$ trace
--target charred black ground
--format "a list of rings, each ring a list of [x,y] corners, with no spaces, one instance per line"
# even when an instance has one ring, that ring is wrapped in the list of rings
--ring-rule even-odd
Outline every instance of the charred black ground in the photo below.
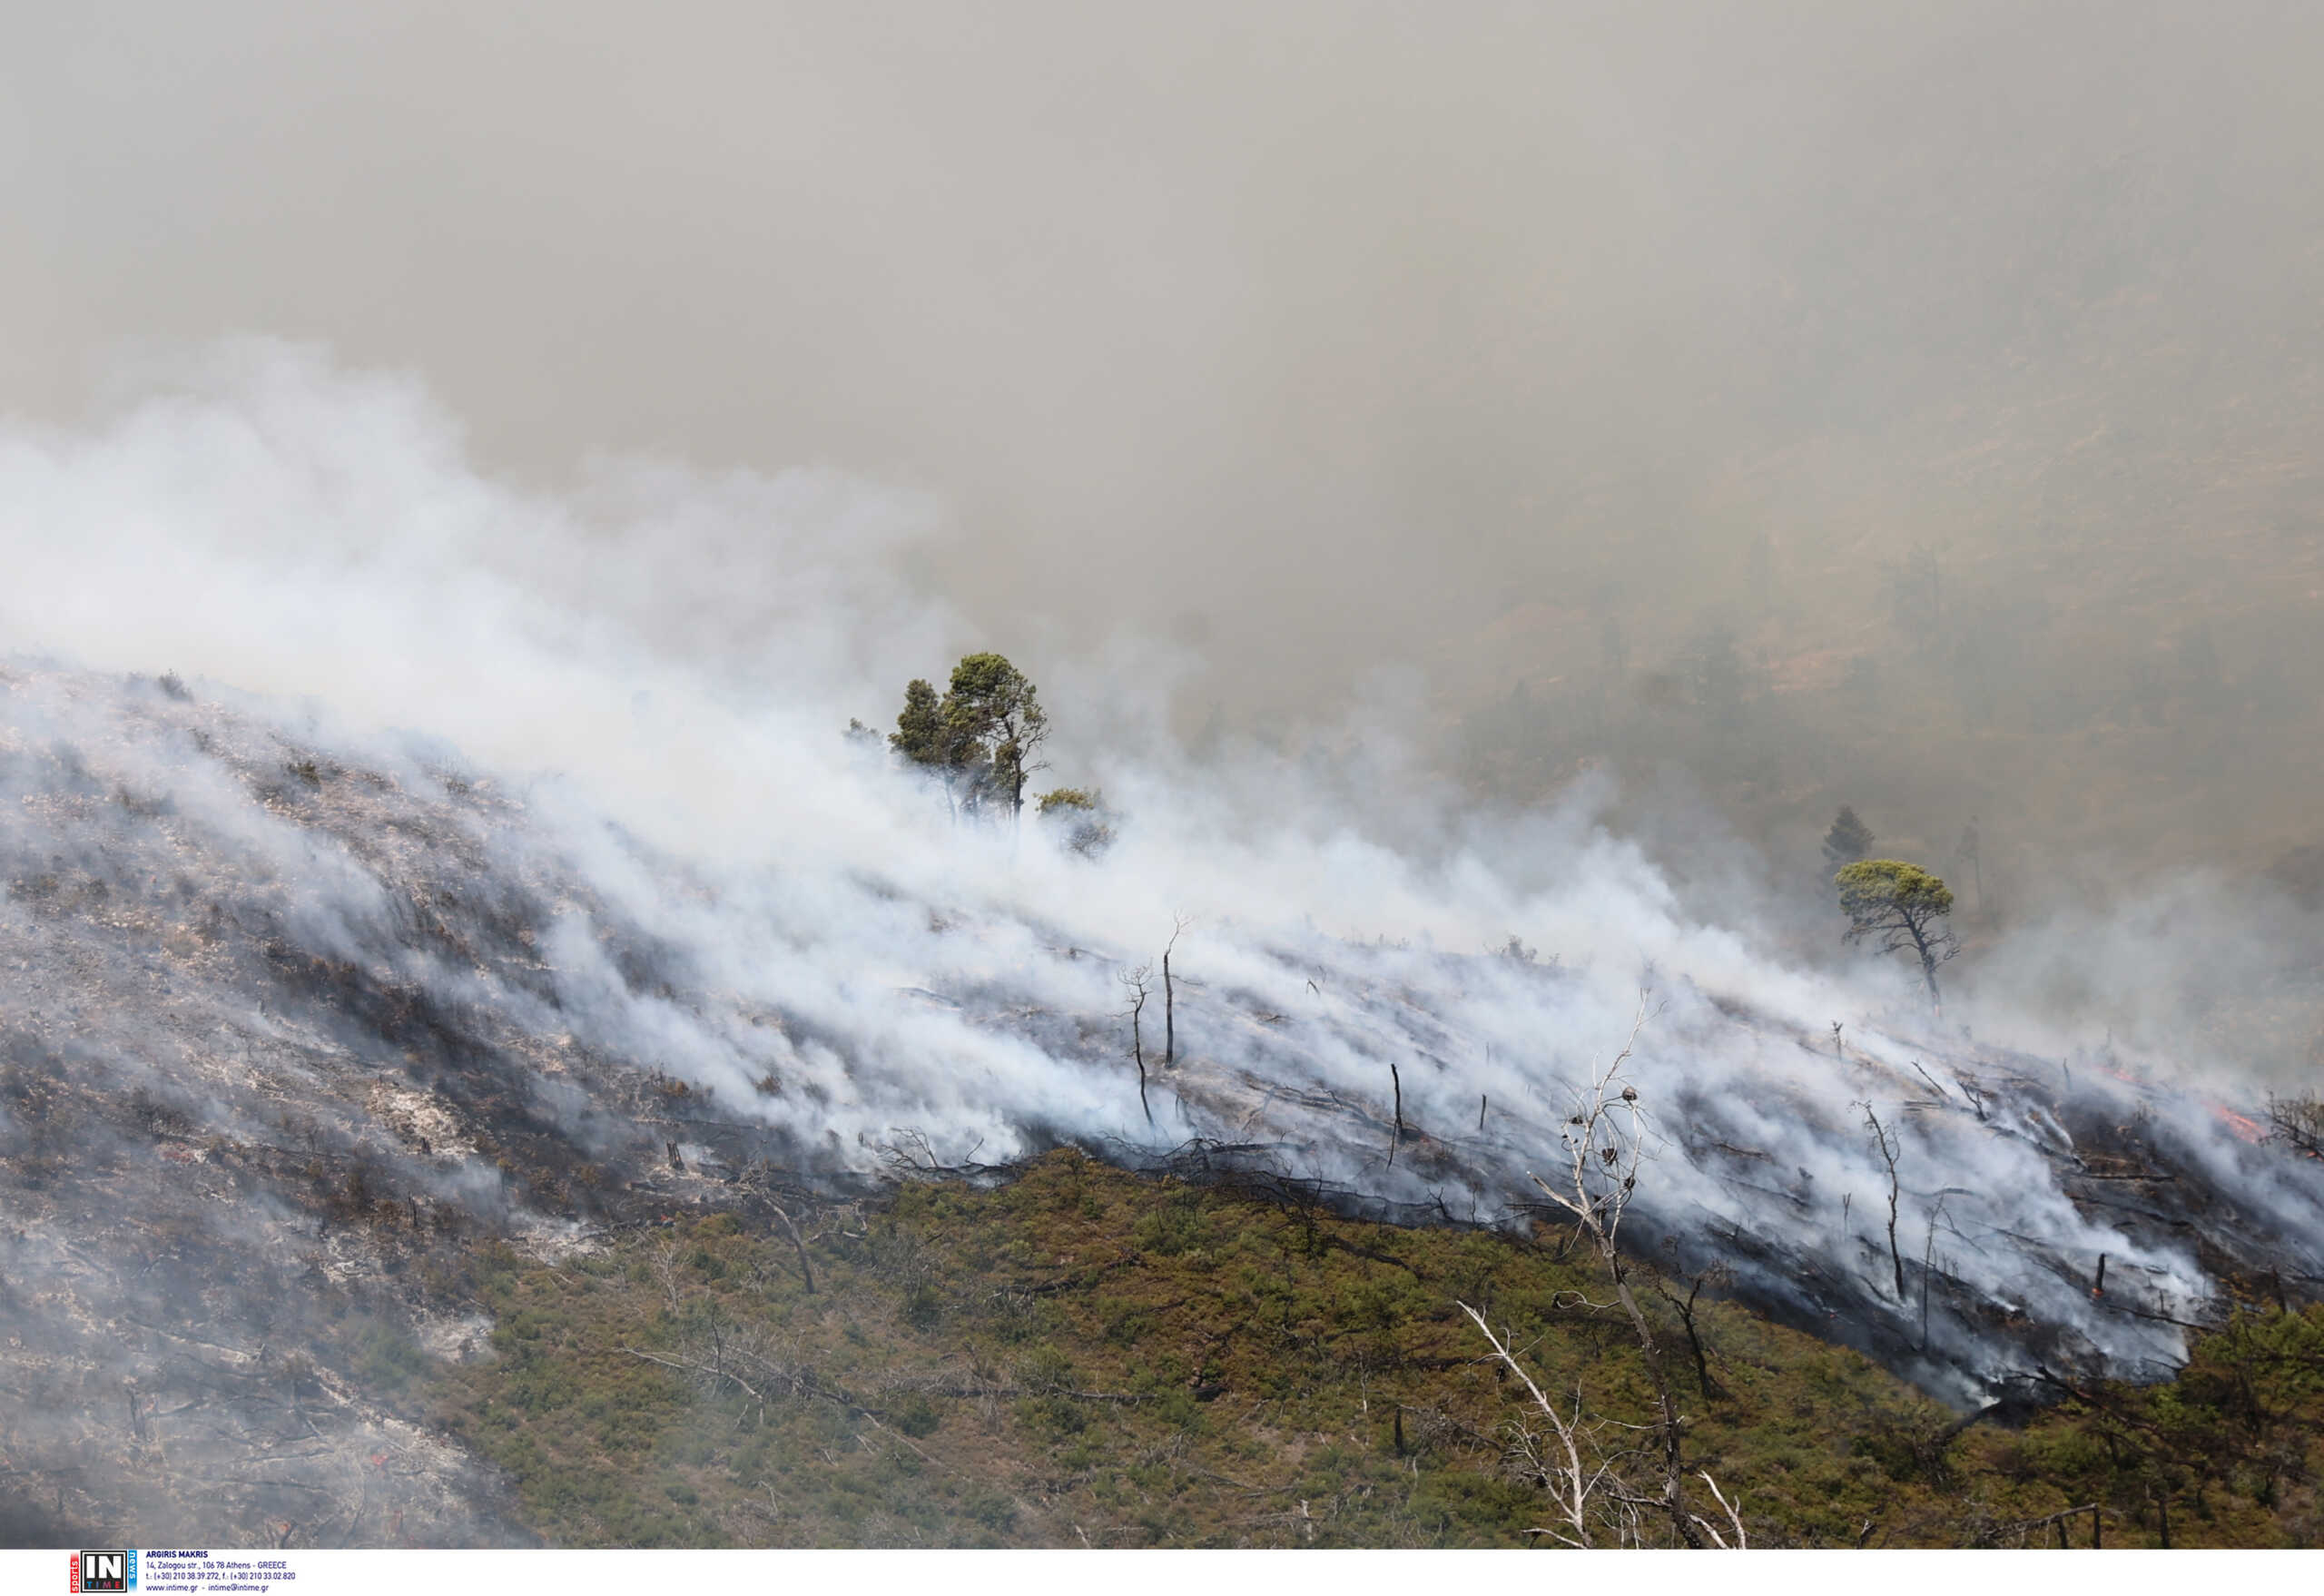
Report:
[[[497,1312],[472,1286],[479,1247],[548,1270],[674,1222],[731,1214],[754,1236],[928,1176],[1005,1183],[1040,1148],[1071,1142],[1122,1165],[1305,1211],[1419,1226],[1537,1228],[1519,1118],[1474,1136],[1452,1118],[1461,1028],[1390,987],[1366,1010],[1407,1059],[1395,1102],[1356,1096],[1304,1062],[1310,1031],[1214,992],[1212,1035],[1232,1024],[1249,1047],[1188,1059],[1173,1088],[1187,1125],[1175,1143],[1098,1138],[1025,1107],[1022,1151],[981,1165],[901,1124],[883,1148],[837,1148],[802,1135],[817,1088],[773,1068],[744,1095],[692,1081],[572,1012],[547,951],[561,923],[586,922],[630,999],[704,1012],[843,1056],[851,1039],[806,1014],[706,984],[694,953],[599,890],[517,796],[451,763],[365,765],[176,687],[27,670],[10,678],[0,1036],[0,1379],[14,1394],[0,1438],[0,1506],[10,1540],[308,1543],[522,1543],[535,1533],[497,1468],[442,1427],[429,1394],[441,1371],[490,1352]],[[1856,1349],[1960,1405],[2051,1400],[2076,1381],[2168,1376],[2191,1332],[2319,1297],[2319,1165],[2228,1108],[2103,1070],[1931,1040],[1914,1069],[1852,1047],[1828,1059],[1867,1096],[1891,1097],[1911,1154],[1907,1235],[1893,1261],[1860,1227],[1788,1216],[1849,1214],[1742,1122],[1792,1104],[1800,1117],[1847,1118],[1776,1074],[1744,1116],[1729,1073],[1671,1094],[1663,1163],[1689,1177],[1641,1197],[1639,1250],[1679,1279],[1723,1270],[1722,1293],[1779,1323]],[[1944,1159],[1972,1141],[2027,1148],[2074,1206],[2129,1244],[2112,1256],[1962,1217],[1976,1193],[1947,1199]],[[1040,1010],[1001,984],[898,994],[1120,1075],[1113,1018]],[[2077,1311],[2069,1322],[1960,1266],[1967,1250],[2004,1248]],[[1730,999],[1717,1009],[1756,1046],[1819,1058],[1816,1042]],[[677,864],[620,843],[678,894],[710,892]],[[2153,1259],[2193,1259],[2205,1286],[2192,1295]],[[1567,975],[1541,968],[1516,976],[1552,992]]]

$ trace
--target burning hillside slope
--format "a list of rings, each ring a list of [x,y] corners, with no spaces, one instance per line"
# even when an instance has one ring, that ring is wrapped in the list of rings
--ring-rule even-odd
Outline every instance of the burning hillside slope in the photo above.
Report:
[[[1106,944],[1108,869],[1040,852],[962,876],[946,901],[851,862],[801,838],[779,868],[718,874],[633,842],[556,785],[515,793],[427,746],[330,740],[275,705],[197,698],[179,685],[21,667],[5,679],[0,1185],[5,1207],[0,1463],[28,1541],[112,1528],[136,1540],[478,1542],[512,1537],[468,1460],[398,1404],[402,1345],[462,1357],[488,1330],[432,1266],[444,1249],[492,1234],[547,1259],[685,1203],[759,1210],[784,1187],[860,1186],[906,1162],[992,1165],[1063,1141],[1128,1162],[1269,1170],[1413,1220],[1500,1222],[1532,1209],[1576,1083],[1622,1043],[1639,964],[1612,947],[1553,961],[1354,942],[1210,906],[1146,1010],[1143,1106],[1119,979],[1145,952]],[[1640,1240],[1689,1270],[1728,1265],[1738,1296],[1780,1318],[1861,1346],[1957,1402],[1986,1400],[2043,1371],[2160,1375],[2180,1357],[2183,1330],[2255,1290],[2311,1297],[2324,1283],[2324,1165],[2247,1138],[2231,1115],[2083,1060],[2046,1060],[1858,1023],[1839,1041],[1825,1023],[1834,992],[1738,954],[1706,972],[1664,968],[1630,1071],[1658,1138],[1636,1197]],[[864,771],[865,803],[888,803],[893,778]],[[1893,1133],[1894,1183],[1870,1118]]]

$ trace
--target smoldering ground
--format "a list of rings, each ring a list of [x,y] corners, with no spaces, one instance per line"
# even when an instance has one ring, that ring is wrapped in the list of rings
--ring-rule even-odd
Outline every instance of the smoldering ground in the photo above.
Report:
[[[940,799],[841,733],[976,637],[893,576],[929,527],[924,506],[827,475],[773,479],[626,470],[579,499],[522,491],[468,466],[451,424],[412,382],[340,373],[310,351],[248,344],[209,351],[162,392],[94,431],[12,429],[0,448],[0,536],[19,571],[5,621],[26,647],[7,676],[9,1166],[23,1383],[74,1394],[26,1408],[10,1442],[66,1522],[236,1522],[307,1539],[487,1535],[460,1470],[355,1371],[458,1338],[423,1278],[434,1249],[482,1230],[552,1255],[625,1215],[757,1172],[842,1187],[909,1161],[997,1162],[1063,1139],[1135,1163],[1196,1145],[1218,1163],[1260,1163],[1420,1220],[1498,1222],[1530,1200],[1586,1073],[1612,1056],[1650,992],[1630,1071],[1656,1132],[1638,1196],[1639,1236],[1689,1269],[1723,1262],[1749,1299],[1972,1402],[2044,1368],[2156,1374],[2257,1278],[2299,1295],[2316,1289],[2320,1188],[2311,1162],[2248,1138],[2254,1096],[2207,1065],[2197,1094],[2124,1039],[2043,1037],[2039,1053],[1995,1044],[2034,1020],[1958,999],[1937,1026],[1893,971],[1780,960],[1748,914],[1709,915],[1601,819],[1602,783],[1514,818],[1465,812],[1374,730],[1320,767],[1230,745],[1199,763],[1173,749],[1157,710],[1168,650],[1021,659],[1057,696],[1054,777],[1101,783],[1123,816],[1118,845],[1092,862],[1041,830],[956,825]],[[161,1449],[235,1485],[172,1469],[143,1501],[93,1491],[61,1473],[87,1447]],[[1142,1091],[1121,978],[1157,961],[1179,918],[1167,1062],[1147,1011]],[[135,1309],[149,1288],[201,1304],[190,1327]],[[269,1473],[294,1431],[338,1463]],[[415,1460],[392,1486],[361,1465],[391,1453]],[[1896,1138],[1894,1187],[1866,1109]]]

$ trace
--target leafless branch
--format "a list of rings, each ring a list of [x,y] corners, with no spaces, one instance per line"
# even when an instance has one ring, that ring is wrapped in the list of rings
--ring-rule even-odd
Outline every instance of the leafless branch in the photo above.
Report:
[[[2267,1104],[2267,1117],[2276,1137],[2300,1151],[2314,1157],[2324,1157],[2324,1100],[2315,1097],[2280,1098],[2271,1095]]]
[[[1706,1471],[1698,1471],[1699,1477],[1702,1479],[1721,1509],[1726,1512],[1735,1537],[1731,1546],[1710,1522],[1697,1514],[1694,1521],[1712,1540],[1718,1548],[1724,1550],[1748,1550],[1748,1538],[1737,1504],[1729,1502],[1721,1492],[1714,1478]]]
[[[1175,990],[1171,969],[1171,959],[1177,941],[1191,923],[1190,918],[1183,915],[1174,915],[1173,931],[1162,956],[1161,964],[1165,991],[1166,1046],[1164,1066],[1166,1069],[1175,1067]]]
[[[1123,972],[1118,977],[1130,995],[1130,1006],[1126,1012],[1132,1024],[1133,1058],[1137,1069],[1141,1106],[1149,1125],[1154,1121],[1147,1092],[1147,1076],[1142,1050],[1142,1012],[1150,994],[1150,966],[1141,965]]]
[[[783,1227],[794,1246],[802,1272],[805,1291],[810,1295],[816,1294],[816,1286],[806,1249],[800,1233],[785,1209],[770,1200],[769,1206]]]
[[[1901,1305],[1907,1300],[1897,1236],[1899,1190],[1897,1162],[1899,1145],[1896,1134],[1883,1127],[1871,1105],[1863,1103],[1867,1125],[1873,1134],[1876,1148],[1883,1159],[1888,1177],[1888,1205],[1887,1235],[1892,1261],[1896,1298]]]
[[[1650,990],[1642,987],[1636,1013],[1622,1048],[1586,1087],[1574,1093],[1573,1109],[1560,1135],[1566,1156],[1557,1186],[1529,1171],[1535,1187],[1578,1221],[1577,1235],[1587,1235],[1611,1279],[1618,1300],[1632,1327],[1657,1394],[1659,1423],[1650,1427],[1659,1441],[1662,1494],[1650,1503],[1668,1518],[1677,1540],[1692,1547],[1703,1544],[1696,1518],[1687,1510],[1681,1453],[1682,1423],[1657,1337],[1630,1284],[1629,1266],[1620,1249],[1620,1234],[1652,1134],[1638,1092],[1624,1073],[1652,1005]]]
[[[1538,1470],[1567,1524],[1567,1530],[1536,1530],[1572,1547],[1586,1548],[1591,1544],[1589,1528],[1589,1502],[1594,1488],[1604,1480],[1604,1469],[1585,1469],[1578,1443],[1582,1406],[1577,1391],[1574,1414],[1570,1417],[1549,1400],[1502,1337],[1496,1335],[1479,1311],[1463,1302],[1457,1304],[1479,1328],[1499,1361],[1514,1373],[1527,1389],[1536,1408],[1550,1423],[1562,1458]]]

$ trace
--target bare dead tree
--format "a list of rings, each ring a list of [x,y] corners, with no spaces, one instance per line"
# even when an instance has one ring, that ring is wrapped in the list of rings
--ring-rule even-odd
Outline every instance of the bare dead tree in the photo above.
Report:
[[[1935,1100],[1941,1104],[1949,1101],[1945,1089],[1915,1060],[1908,1060],[1911,1067],[1931,1089],[1935,1096]]]
[[[1611,1463],[1601,1458],[1592,1466],[1582,1460],[1585,1429],[1581,1393],[1577,1386],[1570,1416],[1546,1396],[1503,1338],[1496,1335],[1481,1312],[1463,1302],[1457,1304],[1477,1326],[1498,1359],[1522,1382],[1536,1409],[1550,1424],[1556,1449],[1546,1460],[1522,1441],[1530,1463],[1557,1507],[1563,1528],[1541,1528],[1534,1531],[1576,1548],[1591,1547],[1592,1502],[1610,1477]]]
[[[795,1351],[763,1326],[732,1325],[714,1314],[699,1316],[673,1355],[624,1345],[619,1350],[635,1358],[692,1375],[702,1388],[714,1392],[733,1392],[743,1399],[735,1427],[753,1416],[763,1424],[767,1404],[783,1398],[827,1403],[862,1421],[901,1447],[937,1467],[947,1466],[886,1424],[870,1404],[808,1364],[796,1361]]]
[[[668,1311],[675,1316],[683,1305],[684,1286],[680,1266],[682,1250],[675,1241],[665,1240],[653,1249],[647,1258],[649,1271],[664,1294]]]
[[[2094,1503],[2083,1503],[2047,1515],[2001,1526],[1995,1532],[1995,1538],[2015,1535],[2022,1549],[2025,1543],[2024,1537],[2029,1533],[2045,1529],[2054,1530],[2060,1550],[2068,1547],[2067,1528],[2069,1522],[2085,1513],[2093,1514],[2095,1526],[2095,1515],[2100,1510]]]
[[[914,1127],[891,1128],[889,1142],[872,1144],[891,1175],[907,1179],[940,1174],[944,1167],[926,1133]]]
[[[1945,1195],[1941,1192],[1928,1215],[1924,1253],[1923,1277],[1921,1291],[1921,1325],[1920,1349],[1925,1355],[1928,1348],[1931,1286],[1935,1276],[1935,1237],[1939,1225],[1945,1218]]]
[[[1653,1427],[1660,1451],[1661,1493],[1652,1499],[1629,1493],[1635,1504],[1653,1506],[1668,1518],[1677,1539],[1688,1546],[1702,1547],[1701,1521],[1689,1510],[1685,1497],[1681,1420],[1659,1343],[1630,1284],[1630,1266],[1620,1249],[1620,1231],[1651,1134],[1638,1091],[1624,1073],[1649,1010],[1650,992],[1644,988],[1625,1045],[1593,1079],[1573,1094],[1572,1111],[1560,1135],[1567,1157],[1555,1185],[1529,1171],[1529,1178],[1552,1201],[1574,1217],[1580,1234],[1587,1236],[1610,1276],[1618,1300],[1634,1332],[1657,1396],[1659,1422]]]
[[[1175,1068],[1175,1010],[1174,984],[1171,969],[1171,958],[1177,941],[1191,922],[1187,917],[1177,914],[1174,918],[1174,929],[1160,961],[1165,990],[1166,1047],[1164,1064],[1166,1069]]]
[[[1730,1279],[1730,1272],[1723,1263],[1688,1279],[1689,1289],[1683,1301],[1657,1277],[1654,1282],[1657,1290],[1679,1318],[1698,1375],[1699,1391],[1707,1400],[1726,1394],[1724,1386],[1709,1372],[1706,1349],[1698,1323],[1698,1306],[1700,1292],[1707,1284],[1719,1289]]]
[[[1141,965],[1120,974],[1119,978],[1130,996],[1130,1007],[1125,1011],[1131,1021],[1134,1061],[1137,1069],[1141,1105],[1149,1126],[1154,1122],[1147,1092],[1148,1083],[1142,1046],[1142,1010],[1150,994],[1151,966]]]
[[[1883,1127],[1871,1105],[1867,1102],[1861,1105],[1865,1109],[1866,1123],[1872,1133],[1876,1149],[1883,1159],[1888,1177],[1888,1201],[1887,1238],[1892,1259],[1896,1293],[1900,1305],[1907,1300],[1897,1236],[1899,1190],[1897,1162],[1899,1146],[1896,1134]]]
[[[776,1217],[794,1246],[806,1293],[813,1296],[817,1289],[809,1257],[801,1233],[785,1208],[774,1199],[769,1187],[769,1166],[763,1161],[748,1167],[740,1178],[740,1184],[758,1197]]]
[[[2300,1152],[2324,1158],[2324,1099],[2313,1096],[2283,1098],[2271,1095],[2267,1103],[2267,1117],[2275,1136]]]
[[[1695,1522],[1712,1540],[1715,1545],[1720,1550],[1748,1550],[1748,1538],[1737,1503],[1730,1503],[1721,1492],[1715,1479],[1706,1471],[1698,1471],[1698,1474],[1728,1517],[1735,1538],[1731,1545],[1709,1520],[1697,1516]]]
[[[1388,1159],[1389,1166],[1393,1167],[1396,1152],[1403,1138],[1404,1128],[1401,1109],[1401,1079],[1396,1065],[1392,1061],[1389,1066],[1392,1077],[1393,1109],[1393,1118],[1391,1146]]]
[[[813,1296],[817,1289],[809,1257],[799,1230],[784,1208],[769,1199],[768,1205],[783,1227],[795,1249],[806,1293]]]
[[[1576,1385],[1570,1408],[1563,1410],[1549,1398],[1517,1356],[1507,1336],[1497,1335],[1481,1312],[1463,1302],[1457,1304],[1477,1326],[1496,1356],[1523,1384],[1535,1413],[1549,1423],[1550,1435],[1543,1439],[1517,1425],[1516,1449],[1530,1473],[1547,1490],[1561,1522],[1556,1527],[1538,1526],[1531,1532],[1583,1550],[1601,1543],[1600,1536],[1618,1547],[1640,1547],[1645,1543],[1638,1509],[1658,1503],[1628,1489],[1615,1470],[1630,1451],[1607,1445],[1608,1433],[1636,1433],[1645,1427],[1588,1416],[1582,1390]],[[1728,1518],[1732,1541],[1709,1521],[1690,1512],[1686,1543],[1700,1547],[1704,1535],[1717,1549],[1748,1549],[1748,1535],[1736,1502],[1729,1502],[1708,1471],[1697,1472]]]

